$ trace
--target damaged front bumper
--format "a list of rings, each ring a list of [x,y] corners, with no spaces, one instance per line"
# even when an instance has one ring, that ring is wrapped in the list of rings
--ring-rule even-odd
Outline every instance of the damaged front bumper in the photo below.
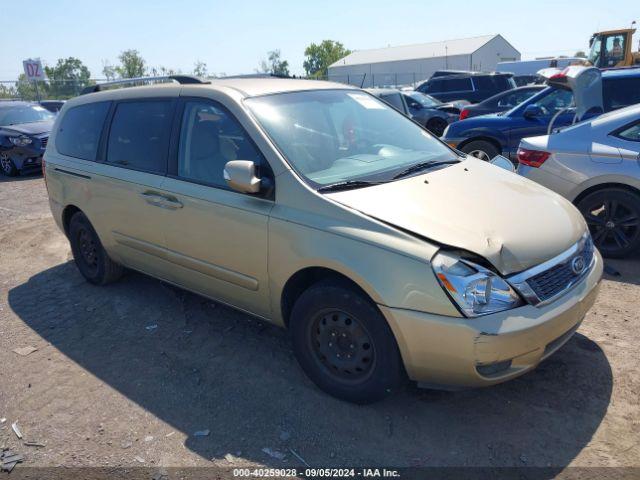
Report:
[[[595,301],[603,269],[603,263],[600,254],[596,252],[594,265],[589,274],[578,284],[555,301],[540,307],[528,305],[512,310],[475,318],[458,318],[380,306],[394,333],[409,377],[427,386],[447,388],[488,386],[514,378],[532,369],[568,341]]]

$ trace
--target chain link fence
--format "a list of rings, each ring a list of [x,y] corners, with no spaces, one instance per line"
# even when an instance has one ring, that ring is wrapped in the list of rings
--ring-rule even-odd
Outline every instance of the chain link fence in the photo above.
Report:
[[[106,81],[106,79],[92,79],[84,81],[51,80],[39,81],[20,80],[0,80],[0,99],[12,99],[29,101],[52,100],[65,100],[71,98],[80,94],[83,88],[89,85]]]

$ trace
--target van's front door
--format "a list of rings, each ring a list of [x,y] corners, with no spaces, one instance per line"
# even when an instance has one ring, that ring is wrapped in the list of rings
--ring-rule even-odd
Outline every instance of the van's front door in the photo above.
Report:
[[[184,99],[179,108],[180,128],[176,136],[174,170],[163,183],[163,192],[174,197],[181,207],[168,211],[165,233],[170,261],[175,265],[171,272],[172,280],[185,287],[262,316],[270,317],[267,267],[269,214],[274,204],[267,198],[242,194],[229,189],[223,177],[223,170],[226,162],[234,159],[251,160],[259,164],[264,162],[261,155],[237,120],[220,104],[206,99]]]

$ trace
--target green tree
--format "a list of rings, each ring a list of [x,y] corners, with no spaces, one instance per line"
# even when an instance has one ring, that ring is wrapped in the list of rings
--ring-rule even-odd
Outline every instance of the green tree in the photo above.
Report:
[[[199,60],[194,64],[193,74],[194,76],[203,78],[207,78],[208,76],[208,70],[207,65],[206,63]]]
[[[90,81],[90,72],[86,66],[78,59],[74,57],[69,57],[65,59],[58,59],[56,65],[52,67],[45,66],[44,70],[48,80],[48,84],[46,88],[48,97],[53,98],[69,98],[79,94],[82,88],[88,85]]]
[[[123,51],[119,56],[120,64],[114,68],[121,78],[132,78],[141,77],[146,74],[146,63],[137,50],[133,49]]]
[[[269,73],[275,75],[288,77],[289,75],[288,61],[284,60],[281,60],[281,53],[279,49],[277,50],[273,50],[268,52],[268,60],[262,60],[259,68],[257,71],[260,73]]]
[[[311,43],[304,51],[305,58],[303,65],[307,75],[318,78],[322,78],[327,76],[328,66],[351,53],[351,51],[345,48],[343,44],[339,42],[331,40],[324,40],[319,44]]]
[[[33,81],[29,81],[24,73],[19,75],[18,80],[15,85],[15,90],[16,96],[24,100],[34,101],[38,99],[38,92],[41,98],[45,98],[47,94],[45,90],[46,83],[39,81],[38,84],[38,91],[36,91],[35,85]]]
[[[579,51],[577,51],[574,55],[574,57],[582,58],[586,58],[587,57],[585,52],[581,50]]]

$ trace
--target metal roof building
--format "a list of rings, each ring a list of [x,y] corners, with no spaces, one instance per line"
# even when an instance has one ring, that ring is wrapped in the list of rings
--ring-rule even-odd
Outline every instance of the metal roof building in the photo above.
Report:
[[[499,34],[410,45],[355,51],[329,66],[328,73],[329,80],[366,87],[392,85],[411,85],[428,78],[437,70],[454,70],[495,71],[498,62],[520,60],[521,54]]]

